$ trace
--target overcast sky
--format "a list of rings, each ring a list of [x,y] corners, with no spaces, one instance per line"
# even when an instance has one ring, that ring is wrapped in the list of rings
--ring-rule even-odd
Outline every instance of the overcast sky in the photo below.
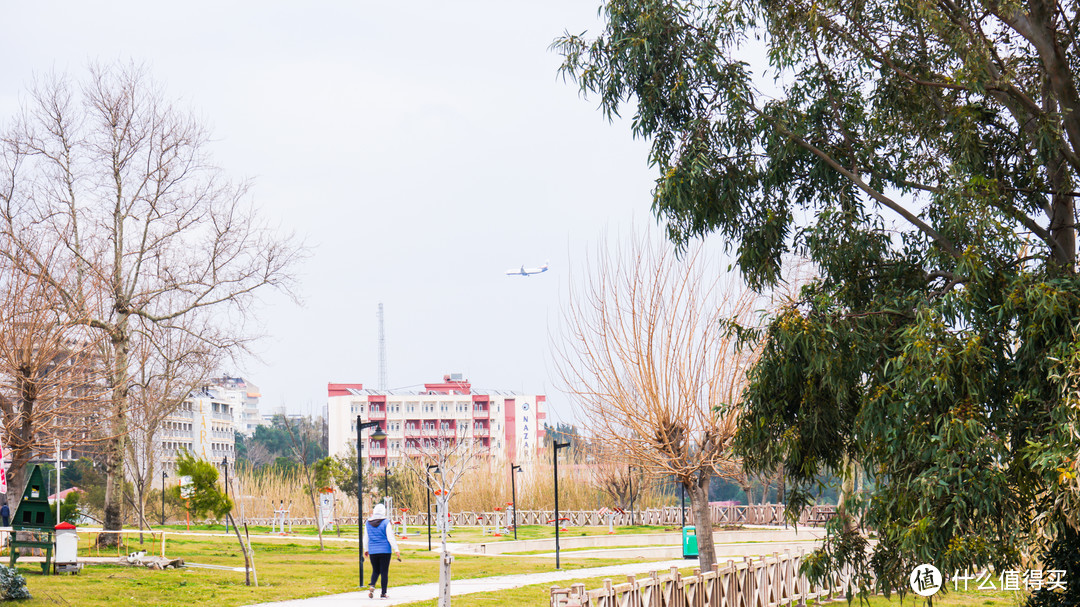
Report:
[[[266,336],[256,347],[259,357],[230,370],[261,386],[264,412],[284,405],[291,411],[319,413],[325,403],[327,382],[378,383],[377,305],[384,303],[389,387],[408,387],[461,371],[476,387],[547,393],[554,418],[572,419],[568,398],[557,391],[549,342],[567,290],[567,271],[605,233],[654,224],[649,211],[653,174],[646,165],[647,143],[631,139],[628,120],[610,125],[596,109],[596,101],[580,99],[575,86],[556,77],[560,58],[547,47],[563,30],[596,32],[598,0],[451,2],[22,2],[5,3],[0,28],[0,121],[12,116],[34,74],[57,70],[81,77],[89,60],[144,62],[172,97],[197,110],[215,133],[214,158],[232,177],[253,179],[253,198],[266,215],[306,240],[313,253],[299,270],[301,306],[280,295],[267,297],[258,315]],[[530,278],[504,276],[507,268],[539,265],[550,259],[551,272]]]

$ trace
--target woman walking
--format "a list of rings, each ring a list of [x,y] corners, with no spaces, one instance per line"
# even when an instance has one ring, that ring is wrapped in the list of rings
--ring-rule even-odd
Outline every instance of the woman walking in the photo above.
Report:
[[[372,572],[368,594],[369,598],[374,598],[375,584],[377,579],[381,576],[381,599],[387,599],[388,571],[392,552],[400,561],[400,552],[397,546],[394,531],[391,523],[386,517],[386,505],[379,503],[373,509],[373,513],[364,526],[363,538],[364,552],[365,557],[370,557]]]

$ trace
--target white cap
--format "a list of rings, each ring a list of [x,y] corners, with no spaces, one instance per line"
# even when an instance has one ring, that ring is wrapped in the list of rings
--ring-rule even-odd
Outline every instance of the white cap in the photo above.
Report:
[[[386,509],[384,504],[380,503],[374,506],[372,514],[370,519],[386,519]]]

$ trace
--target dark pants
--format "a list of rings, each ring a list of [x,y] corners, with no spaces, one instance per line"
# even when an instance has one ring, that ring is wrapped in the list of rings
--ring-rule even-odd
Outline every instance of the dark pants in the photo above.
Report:
[[[388,571],[391,559],[391,553],[383,553],[379,554],[371,553],[369,555],[372,568],[372,572],[370,586],[375,586],[376,581],[381,575],[381,590],[383,595],[387,594],[388,575]]]

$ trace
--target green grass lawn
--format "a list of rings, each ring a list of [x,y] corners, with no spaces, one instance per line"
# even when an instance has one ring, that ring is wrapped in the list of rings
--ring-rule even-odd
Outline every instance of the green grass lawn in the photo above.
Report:
[[[34,598],[20,604],[29,606],[50,605],[97,606],[123,601],[130,604],[187,607],[199,605],[237,605],[355,591],[359,589],[357,552],[355,545],[333,543],[320,552],[316,542],[304,541],[295,542],[286,540],[253,541],[260,588],[244,586],[244,573],[190,568],[179,570],[158,571],[115,565],[87,565],[79,575],[42,576],[38,564],[20,562],[19,567]],[[235,539],[169,536],[165,555],[196,563],[243,567],[243,557]],[[534,572],[551,571],[554,565],[550,559],[522,557],[502,558],[456,555],[453,570],[456,579]],[[438,554],[424,550],[405,549],[402,554],[404,562],[391,564],[392,578],[394,586],[438,581]],[[615,559],[576,558],[566,556],[561,566],[566,569],[602,566],[634,561]],[[146,549],[152,554],[157,554],[158,544],[147,542]],[[124,552],[138,548],[138,542],[130,540]],[[365,573],[370,574],[369,564],[365,562]],[[83,538],[81,554],[87,552]]]

